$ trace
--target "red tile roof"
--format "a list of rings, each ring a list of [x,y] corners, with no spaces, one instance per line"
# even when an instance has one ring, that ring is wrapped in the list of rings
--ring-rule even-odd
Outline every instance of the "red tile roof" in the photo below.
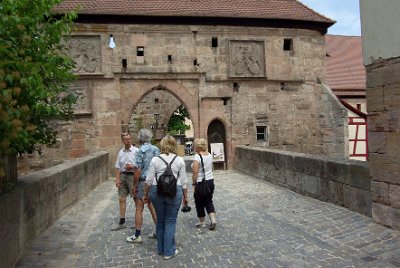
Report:
[[[152,16],[175,17],[210,17],[233,18],[281,19],[296,20],[332,24],[336,22],[314,11],[296,0],[66,0],[53,10],[59,12],[75,9],[76,7],[81,6],[79,14],[104,15]]]
[[[354,91],[346,95],[357,95],[356,91],[362,91],[365,95],[366,85],[366,71],[363,64],[362,49],[361,37],[348,36],[326,35],[327,63],[327,83],[333,91],[339,95],[344,95],[339,91]]]

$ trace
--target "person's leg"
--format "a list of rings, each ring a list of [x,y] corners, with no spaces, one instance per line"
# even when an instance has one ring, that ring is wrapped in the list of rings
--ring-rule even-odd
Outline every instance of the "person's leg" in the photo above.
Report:
[[[144,204],[143,200],[139,198],[135,198],[135,230],[135,236],[137,237],[141,235],[141,229],[143,221],[143,216]]]
[[[164,244],[165,222],[165,204],[163,200],[163,197],[158,196],[156,187],[151,187],[149,195],[150,199],[151,199],[154,206],[155,211],[157,215],[156,231],[157,241],[157,248],[158,254],[164,254]]]
[[[213,195],[215,186],[214,184],[214,180],[208,180],[207,183],[211,190],[211,194],[207,196],[204,198],[204,202],[205,208],[211,220],[210,229],[213,230],[216,228],[216,217],[215,208],[213,202]]]
[[[118,193],[119,197],[118,199],[119,203],[119,217],[120,215],[119,223],[112,226],[111,231],[114,231],[126,228],[125,222],[126,206],[126,198],[128,194],[129,196],[129,191],[125,176],[123,174],[121,177],[121,185],[118,189]]]
[[[202,197],[195,193],[194,196],[196,210],[197,216],[199,219],[199,223],[198,223],[194,226],[199,227],[205,227],[205,212],[204,208],[205,206],[204,201]]]
[[[119,210],[120,218],[121,218],[125,219],[126,207],[126,197],[119,197]]]
[[[175,198],[170,198],[166,199],[165,222],[164,246],[164,257],[168,258],[175,255],[176,245],[175,239],[176,227],[177,218],[180,206],[182,202],[182,188],[178,187],[177,193]]]
[[[156,227],[157,221],[157,216],[154,206],[151,202],[150,200],[148,203],[148,208],[152,217],[153,221]],[[156,238],[156,232],[153,232],[149,234],[149,237],[152,238]]]

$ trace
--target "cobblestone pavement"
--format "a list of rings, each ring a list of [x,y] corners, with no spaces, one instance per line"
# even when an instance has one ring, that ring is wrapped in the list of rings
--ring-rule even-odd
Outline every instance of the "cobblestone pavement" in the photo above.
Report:
[[[400,232],[389,229],[375,223],[369,218],[336,206],[303,196],[242,174],[232,171],[217,171],[216,178],[215,206],[218,214],[217,230],[197,229],[193,227],[197,221],[195,212],[179,213],[176,238],[180,254],[167,261],[156,253],[156,241],[146,237],[154,229],[149,212],[146,210],[144,223],[142,231],[144,242],[139,245],[127,244],[124,239],[134,231],[129,228],[111,233],[110,226],[118,221],[117,193],[112,179],[101,184],[31,244],[17,264],[17,267],[400,267]],[[127,225],[133,227],[133,202],[128,202]]]

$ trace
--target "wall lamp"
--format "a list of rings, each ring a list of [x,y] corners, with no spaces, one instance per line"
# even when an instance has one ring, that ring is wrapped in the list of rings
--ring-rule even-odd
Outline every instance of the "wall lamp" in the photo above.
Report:
[[[113,49],[113,48],[117,47],[116,46],[113,35],[111,34],[110,33],[109,42],[109,48]]]

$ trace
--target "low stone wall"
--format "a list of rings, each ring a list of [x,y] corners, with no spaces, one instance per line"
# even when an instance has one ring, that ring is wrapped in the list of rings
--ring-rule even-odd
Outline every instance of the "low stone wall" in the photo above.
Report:
[[[236,149],[236,170],[302,194],[324,201],[336,204],[371,217],[371,181],[368,164],[365,162],[340,159],[327,158],[299,153],[244,146],[238,146]]]
[[[92,155],[68,161],[62,164],[22,177],[18,179],[18,186],[9,192],[0,196],[0,253],[1,267],[13,267],[15,263],[27,244],[38,235],[45,230],[55,221],[63,215],[69,208],[86,195],[99,184],[108,178],[109,165],[107,152],[99,152]]]

